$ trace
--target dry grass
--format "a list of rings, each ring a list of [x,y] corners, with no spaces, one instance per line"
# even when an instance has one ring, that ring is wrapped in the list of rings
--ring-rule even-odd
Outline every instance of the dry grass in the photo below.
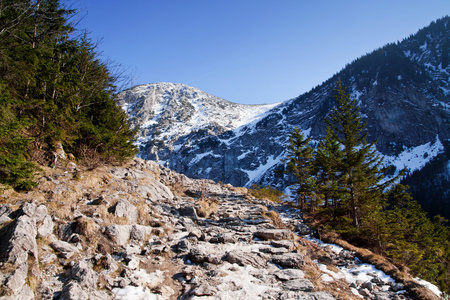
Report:
[[[273,221],[274,226],[278,228],[284,228],[286,227],[284,223],[282,221],[280,215],[276,212],[272,210],[270,211],[264,211],[261,213],[263,217],[268,218]]]
[[[99,235],[99,225],[96,224],[93,219],[85,217],[81,217],[76,219],[73,225],[73,228],[74,232],[84,236],[88,241],[92,241],[97,240],[97,236]]]
[[[219,206],[219,201],[215,199],[209,198],[201,198],[196,204],[196,211],[198,216],[206,218],[209,218],[210,215],[218,210]]]
[[[150,217],[149,209],[148,205],[142,202],[141,202],[136,205],[136,206],[138,213],[138,224],[144,225],[147,226],[151,224],[153,220],[151,216]]]
[[[41,284],[42,280],[39,269],[38,265],[34,263],[29,262],[29,268],[26,281],[32,291],[36,293],[40,284]]]

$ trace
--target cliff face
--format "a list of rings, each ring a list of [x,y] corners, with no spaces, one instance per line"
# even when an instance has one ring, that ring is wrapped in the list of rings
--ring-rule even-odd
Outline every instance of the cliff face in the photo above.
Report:
[[[313,238],[314,231],[304,224],[299,211],[294,208],[252,197],[247,190],[206,180],[194,180],[165,168],[154,162],[137,159],[123,166],[105,166],[92,171],[62,168],[44,169],[37,188],[29,193],[16,193],[10,190],[2,190],[0,208],[1,258],[0,271],[1,299],[233,299],[357,299],[361,297],[383,299],[438,299],[435,295],[409,276],[388,263],[384,262],[392,277],[364,263],[377,256],[364,249],[359,249],[343,243],[344,248],[319,242]]]

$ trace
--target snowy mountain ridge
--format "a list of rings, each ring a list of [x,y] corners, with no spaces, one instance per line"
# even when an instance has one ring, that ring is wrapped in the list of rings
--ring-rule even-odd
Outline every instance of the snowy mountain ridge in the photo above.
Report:
[[[127,99],[118,102],[131,118],[133,125],[138,126],[141,130],[138,140],[139,145],[144,144],[150,140],[160,140],[170,145],[180,137],[189,133],[201,130],[212,130],[215,134],[234,129],[253,121],[264,117],[264,113],[279,104],[248,105],[233,103],[184,84],[163,82],[137,86],[120,94],[119,99]]]
[[[156,160],[176,171],[193,178],[203,178],[230,183],[235,186],[250,186],[254,183],[285,189],[290,183],[288,178],[280,172],[285,168],[282,161],[286,154],[286,146],[289,134],[296,126],[316,142],[324,138],[326,125],[324,119],[335,105],[334,95],[337,81],[341,80],[347,91],[357,100],[362,117],[366,121],[369,141],[377,139],[377,149],[385,158],[386,163],[394,165],[394,173],[407,166],[411,173],[421,171],[426,165],[439,158],[445,166],[450,158],[450,86],[450,18],[445,16],[401,42],[386,45],[352,62],[334,76],[305,94],[278,104],[257,106],[235,104],[182,84],[160,83],[136,87],[118,94],[118,100],[130,117],[131,125],[140,126],[138,141],[141,158]],[[424,177],[431,182],[435,182],[434,177],[449,178],[436,174]],[[448,201],[439,194],[436,201]],[[433,199],[433,195],[428,194],[425,200]],[[449,156],[442,157],[448,151]],[[429,188],[429,183],[422,188]]]

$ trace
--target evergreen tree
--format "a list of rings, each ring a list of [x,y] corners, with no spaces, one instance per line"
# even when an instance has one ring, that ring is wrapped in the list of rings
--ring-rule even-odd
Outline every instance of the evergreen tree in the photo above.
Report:
[[[306,208],[307,198],[312,199],[313,195],[314,179],[311,173],[311,162],[313,155],[313,149],[310,144],[311,138],[309,137],[305,139],[304,135],[299,128],[295,127],[289,136],[288,153],[286,161],[287,163],[287,171],[295,177],[294,185],[295,183],[296,185],[295,193],[296,192],[298,204],[302,210]]]
[[[0,87],[2,94],[0,101],[1,117],[6,116],[0,120],[0,182],[19,188],[29,186],[28,182],[34,170],[28,160],[32,158],[41,163],[45,153],[51,153],[54,144],[62,144],[65,150],[74,154],[80,162],[90,159],[99,163],[119,161],[136,153],[136,148],[133,144],[134,133],[130,129],[126,121],[126,115],[116,104],[114,98],[116,77],[112,75],[107,65],[98,59],[95,46],[85,34],[80,36],[75,35],[75,28],[68,22],[76,11],[64,9],[58,0],[38,0],[34,1],[18,0],[1,0],[0,5]]]
[[[334,172],[341,172],[344,191],[347,196],[344,199],[347,203],[354,227],[360,227],[360,218],[380,210],[382,206],[382,192],[386,185],[381,183],[385,169],[380,167],[383,160],[376,152],[375,146],[376,140],[368,144],[366,140],[368,132],[364,132],[366,125],[362,120],[358,107],[355,99],[351,99],[349,94],[346,94],[341,82],[339,81],[335,97],[337,104],[326,120],[326,122],[333,133],[340,147],[338,156],[342,157],[340,165]]]
[[[340,178],[341,172],[338,171],[342,161],[340,146],[333,131],[328,128],[325,138],[319,142],[316,153],[314,157],[312,168],[313,173],[316,179],[316,187],[324,201],[325,207],[328,207],[331,203],[331,207],[336,208],[339,199],[343,197]]]

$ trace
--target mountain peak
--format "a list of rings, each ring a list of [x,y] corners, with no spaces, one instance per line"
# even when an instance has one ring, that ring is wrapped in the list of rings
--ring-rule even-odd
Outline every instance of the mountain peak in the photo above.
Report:
[[[184,84],[163,82],[136,86],[117,95],[119,103],[130,117],[130,122],[135,126],[139,126],[145,133],[140,136],[138,142],[144,143],[150,140],[162,140],[170,144],[180,137],[191,132],[203,130],[208,130],[215,134],[231,130],[264,116],[264,114],[278,104],[253,105],[237,104],[209,94],[198,89]]]

